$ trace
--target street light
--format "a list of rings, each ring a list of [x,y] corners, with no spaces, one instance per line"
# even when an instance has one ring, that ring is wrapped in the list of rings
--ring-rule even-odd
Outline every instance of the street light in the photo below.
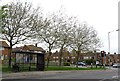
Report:
[[[112,32],[119,31],[119,29],[115,30],[108,32],[108,50],[110,54],[110,33]]]
[[[109,64],[110,62],[110,33],[112,32],[119,31],[120,29],[116,29],[118,30],[115,30],[108,32],[108,48],[109,60]],[[110,64],[109,65],[110,67]]]

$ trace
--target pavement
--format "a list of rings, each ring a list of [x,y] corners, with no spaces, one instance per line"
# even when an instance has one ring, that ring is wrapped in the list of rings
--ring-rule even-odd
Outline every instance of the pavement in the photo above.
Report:
[[[74,70],[70,71],[71,70],[67,71],[37,71],[27,72],[23,72],[9,73],[3,73],[2,75],[2,79],[9,79],[22,78],[26,78],[28,76],[33,76],[31,77],[36,76],[43,76],[52,75],[56,75],[62,73],[73,73],[78,72],[78,71],[78,70]],[[79,70],[80,73],[81,71],[81,73],[84,72],[92,72],[99,71],[97,70]],[[106,71],[112,71],[110,69]],[[98,72],[102,71],[104,70],[99,70],[100,71]]]
[[[98,76],[99,78],[101,75],[102,78],[103,76],[102,77],[101,74],[101,73],[105,72],[104,73],[106,72],[105,76],[109,74],[110,73],[112,72],[110,71],[115,71],[115,73],[119,70],[116,68],[110,68],[106,70],[78,70],[80,71],[76,70],[71,70],[67,71],[69,70],[65,71],[38,71],[24,72],[9,73],[2,73],[2,79],[24,79],[29,78],[27,79],[35,77],[33,78],[53,78],[51,79],[56,78],[58,77],[59,79],[61,75],[61,78],[65,77],[65,78],[69,76],[66,75],[71,75],[69,77],[78,78],[79,78],[81,77],[79,76],[84,77],[84,75],[87,75],[85,74],[90,75],[92,74],[90,73],[94,73],[96,76],[96,74],[100,74],[100,75],[100,76]],[[115,75],[114,77],[116,77]]]
[[[25,78],[27,76],[35,76],[40,75],[38,76],[42,75],[40,76],[47,75],[54,75],[59,73],[63,73],[70,72],[72,71],[33,71],[31,72],[23,72],[9,73],[3,73],[2,75],[2,79],[7,79],[20,78]]]

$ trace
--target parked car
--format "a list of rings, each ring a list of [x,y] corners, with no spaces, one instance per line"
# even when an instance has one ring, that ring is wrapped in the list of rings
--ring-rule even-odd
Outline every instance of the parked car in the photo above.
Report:
[[[78,62],[78,65],[85,66],[86,66],[86,63],[82,62]]]
[[[113,64],[113,68],[120,68],[120,64],[116,63],[117,64]]]

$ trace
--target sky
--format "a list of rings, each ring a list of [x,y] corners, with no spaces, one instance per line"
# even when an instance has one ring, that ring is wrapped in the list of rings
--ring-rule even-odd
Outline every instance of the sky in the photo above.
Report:
[[[70,16],[75,16],[79,18],[81,22],[82,22],[86,21],[89,25],[94,27],[94,29],[98,32],[98,36],[101,40],[103,44],[103,47],[98,49],[101,50],[106,50],[104,51],[108,52],[108,32],[113,31],[115,31],[110,33],[110,52],[112,53],[116,52],[117,54],[118,50],[118,32],[113,30],[117,30],[118,28],[118,3],[120,0],[20,0],[23,2],[27,1],[32,3],[35,6],[33,7],[41,6],[43,10],[44,13],[47,13],[60,10],[61,7],[64,8],[65,13],[69,15]],[[2,5],[8,3],[12,1],[17,1],[15,0],[1,0],[0,5]],[[45,45],[43,44],[39,44],[39,46],[44,47],[42,48],[46,49]]]

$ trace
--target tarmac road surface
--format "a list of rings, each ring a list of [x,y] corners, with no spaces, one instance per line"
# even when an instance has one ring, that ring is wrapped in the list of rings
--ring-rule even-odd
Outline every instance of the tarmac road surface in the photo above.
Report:
[[[35,81],[38,80],[43,81],[41,80],[45,81],[43,80],[47,81],[48,80],[53,81],[57,80],[56,81],[62,80],[64,81],[64,79],[66,80],[73,81],[71,80],[75,81],[79,80],[77,81],[110,81],[108,80],[112,81],[119,81],[117,75],[118,77],[118,70],[116,69],[113,70],[113,69],[110,70],[90,70],[82,71],[84,70],[80,71],[49,71],[39,72],[41,71],[37,72],[23,72],[17,73],[3,74],[3,81],[6,80],[12,79],[14,81],[18,81],[16,80],[22,81],[20,80],[25,81],[23,80],[28,81],[26,80],[30,81],[31,79],[31,81],[35,79]],[[114,79],[115,77],[115,80]]]

